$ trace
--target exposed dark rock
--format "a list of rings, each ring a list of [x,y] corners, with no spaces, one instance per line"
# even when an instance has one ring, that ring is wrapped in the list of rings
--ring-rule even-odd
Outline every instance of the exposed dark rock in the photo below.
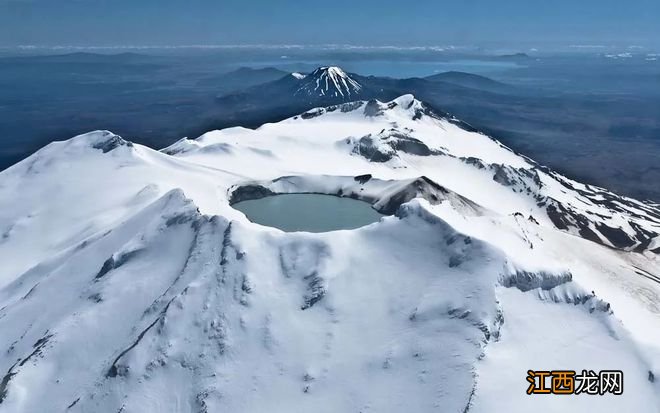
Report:
[[[495,173],[493,177],[493,180],[498,183],[505,186],[513,186],[515,182],[512,179],[507,172],[506,168],[502,165],[497,164],[493,164],[491,168],[495,169]]]
[[[449,266],[450,268],[454,268],[460,265],[463,261],[463,257],[456,255],[452,255],[449,259]]]
[[[372,162],[386,162],[392,159],[396,154],[391,147],[382,148],[376,144],[376,138],[374,138],[370,135],[364,137],[360,138],[354,152],[362,156]]]
[[[353,111],[359,108],[363,105],[363,101],[354,101],[356,102],[351,102],[345,103],[340,105],[340,111],[344,113]]]
[[[567,212],[561,205],[557,203],[558,204],[551,204],[547,205],[546,211],[548,216],[552,222],[555,227],[561,230],[568,230],[570,222],[567,222],[565,213]]]
[[[305,119],[311,119],[322,115],[326,113],[331,113],[339,110],[344,113],[350,112],[355,110],[359,108],[363,105],[363,101],[356,101],[344,103],[337,105],[331,105],[326,107],[320,108],[316,108],[303,113],[300,116],[300,118]],[[297,115],[294,119],[298,119]]]
[[[519,270],[514,273],[505,275],[501,281],[502,285],[508,288],[514,287],[524,292],[539,288],[543,290],[549,290],[558,286],[559,285],[572,281],[572,274],[567,272],[558,274],[548,273],[543,271],[539,272],[530,272]]]
[[[627,233],[620,228],[613,228],[601,223],[595,223],[596,227],[599,232],[608,239],[613,246],[620,249],[624,249],[630,247],[636,243],[635,240],[631,239]]]
[[[71,409],[72,408],[80,401],[80,397],[77,398],[77,399],[73,401],[70,405],[67,406],[67,410]]]
[[[443,153],[431,150],[428,146],[418,139],[414,138],[408,134],[395,129],[389,130],[384,130],[375,135],[370,134],[359,139],[353,151],[353,152],[362,156],[372,162],[386,162],[397,156],[397,152],[401,152],[419,156],[426,156]]]
[[[646,251],[650,247],[652,240],[660,234],[647,230],[643,228],[638,224],[632,221],[629,221],[630,226],[632,227],[636,234],[635,238],[641,242],[635,247],[634,252],[640,253]]]
[[[253,292],[253,288],[252,284],[247,276],[243,275],[243,280],[241,284],[241,290],[244,292],[249,294]]]
[[[229,251],[233,246],[231,241],[232,229],[232,225],[231,221],[225,229],[223,233],[223,238],[221,254],[221,258],[220,265],[222,266],[223,274],[227,273],[226,272],[226,265],[229,261]]]
[[[382,115],[383,113],[383,109],[378,101],[374,99],[370,99],[365,106],[364,111],[364,115],[369,117],[373,117]]]
[[[300,115],[302,119],[309,119],[317,117],[323,115],[327,111],[323,108],[319,108],[317,109],[311,110]]]
[[[313,306],[325,296],[326,292],[325,284],[323,278],[320,277],[316,271],[303,278],[307,283],[307,292],[304,298],[304,302],[300,309],[304,310],[308,309]]]
[[[218,143],[200,147],[191,145],[179,145],[175,144],[170,147],[160,150],[164,153],[170,155],[175,155],[193,151],[198,150],[204,153],[222,153],[231,154],[233,150],[233,146],[228,143]]]
[[[95,280],[98,280],[106,275],[110,271],[120,267],[136,256],[141,250],[130,251],[121,253],[116,256],[112,256],[105,261],[102,267],[95,277]]]
[[[548,216],[557,229],[564,230],[575,229],[584,238],[597,243],[619,249],[628,250],[635,246],[632,250],[636,252],[642,252],[646,250],[650,244],[651,240],[659,234],[645,230],[631,221],[628,222],[635,231],[634,235],[628,234],[621,228],[615,228],[593,219],[588,216],[567,208],[557,201],[550,199],[547,204],[546,209]],[[602,219],[609,218],[598,215],[593,216]]]
[[[422,156],[428,156],[432,154],[432,152],[428,146],[421,141],[406,134],[396,131],[391,131],[388,137],[393,141],[389,144],[396,150],[415,155]]]
[[[134,145],[130,142],[126,141],[119,136],[113,135],[107,132],[103,132],[110,137],[102,141],[95,143],[92,147],[95,149],[99,149],[106,153],[111,151],[119,147],[124,146],[131,147]]]
[[[8,393],[8,386],[13,376],[17,375],[16,367],[22,367],[35,356],[39,356],[43,354],[43,349],[53,336],[53,334],[48,334],[48,330],[45,335],[33,344],[33,351],[25,358],[17,360],[9,369],[0,382],[0,405],[5,400]]]
[[[477,169],[485,169],[486,167],[484,163],[481,159],[474,157],[461,157],[459,159],[469,165],[471,165],[477,167]]]
[[[6,397],[8,393],[8,387],[9,383],[14,375],[15,375],[14,369],[18,361],[13,365],[12,365],[6,374],[5,374],[0,382],[0,404],[2,404]]]
[[[97,293],[92,294],[87,298],[90,300],[96,303],[99,303],[103,301],[103,298],[101,294],[97,292]]]
[[[199,215],[199,210],[196,210],[195,213],[188,212],[177,214],[167,219],[165,223],[166,227],[170,227],[175,225],[179,225],[191,222],[194,222],[195,218]]]
[[[281,247],[279,256],[281,269],[283,276],[287,278],[294,279],[303,280],[305,284],[305,292],[301,309],[304,310],[309,309],[325,296],[326,292],[325,280],[320,274],[323,259],[330,254],[328,247],[325,243],[319,241],[315,242],[302,242],[295,241]]]
[[[452,198],[455,201],[459,202],[468,207],[476,210],[480,207],[471,201],[463,197],[448,190],[425,176],[423,176],[412,181],[396,193],[390,196],[386,203],[376,203],[375,208],[381,213],[387,215],[395,214],[401,205],[417,197],[421,197],[434,205],[444,200]]]
[[[450,308],[447,313],[450,318],[454,318],[463,319],[467,318],[471,313],[472,312],[468,309],[462,308]]]
[[[660,276],[656,275],[653,274],[636,266],[633,266],[635,270],[634,270],[637,274],[642,276],[650,280],[655,282],[660,283]]]
[[[177,296],[174,296],[164,307],[160,314],[140,333],[134,342],[122,351],[120,353],[114,360],[107,372],[105,377],[113,378],[119,376],[126,376],[130,370],[128,366],[119,364],[122,357],[138,345],[149,330],[154,327],[157,323],[163,319],[171,304]]]
[[[446,112],[433,107],[426,102],[425,102],[421,110],[417,108],[414,120],[418,119],[425,115],[438,120],[445,120],[451,123],[459,126],[463,129],[471,131],[479,132],[466,123],[458,120]]]
[[[364,175],[355,176],[353,179],[361,184],[364,184],[369,181],[372,177],[372,175],[370,174],[366,174]]]
[[[20,299],[23,300],[24,300],[30,297],[34,292],[37,288],[39,284],[38,282]]]
[[[486,166],[494,171],[493,180],[502,185],[510,188],[515,192],[525,192],[529,195],[538,197],[539,193],[539,189],[544,187],[537,170],[533,168],[514,168],[510,166],[501,164],[490,164]],[[480,160],[470,162],[479,168],[484,165]]]
[[[273,191],[260,185],[252,184],[248,184],[250,185],[239,186],[234,189],[231,193],[229,199],[229,203],[232,204],[243,201],[248,200],[260,199],[268,196],[275,195]]]
[[[579,233],[581,237],[590,241],[597,243],[602,244],[602,241],[600,237],[593,231],[588,227],[586,226],[584,227],[579,228]]]

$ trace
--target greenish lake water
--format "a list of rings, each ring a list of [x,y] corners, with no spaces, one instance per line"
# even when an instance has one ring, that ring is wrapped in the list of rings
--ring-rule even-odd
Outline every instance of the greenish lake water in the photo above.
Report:
[[[316,194],[281,194],[254,200],[248,200],[235,203],[232,207],[244,213],[250,221],[263,225],[277,228],[287,232],[303,231],[315,233],[346,229],[355,229],[378,221],[383,216],[375,210],[367,203],[349,198],[341,198],[336,196]]]

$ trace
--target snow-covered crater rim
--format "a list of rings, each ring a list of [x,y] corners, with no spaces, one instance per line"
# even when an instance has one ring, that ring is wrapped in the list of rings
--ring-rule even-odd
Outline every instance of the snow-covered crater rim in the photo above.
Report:
[[[425,176],[415,178],[396,180],[383,180],[376,178],[369,174],[353,176],[329,176],[325,175],[291,176],[284,176],[268,181],[250,181],[235,185],[228,189],[227,196],[230,206],[242,201],[260,199],[268,196],[297,193],[331,195],[340,197],[356,199],[368,203],[377,211],[385,215],[395,215],[402,205],[416,198],[421,198],[433,205],[446,201],[472,215],[479,215],[484,208],[443,187]]]

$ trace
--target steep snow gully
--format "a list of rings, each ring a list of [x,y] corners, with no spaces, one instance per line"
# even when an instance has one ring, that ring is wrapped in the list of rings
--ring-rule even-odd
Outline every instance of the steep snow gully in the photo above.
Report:
[[[618,196],[604,189],[578,183],[537,164],[451,118],[441,116],[408,94],[390,102],[354,102],[319,109],[253,130],[234,128],[209,132],[196,139],[183,139],[160,152],[125,140],[107,131],[97,131],[48,145],[0,175],[0,412],[291,412],[396,412],[659,411],[660,358],[660,210],[657,205]],[[318,233],[287,232],[253,223],[231,206],[239,201],[292,193],[318,193],[360,199],[385,215],[380,221],[357,229]],[[528,370],[622,370],[625,382],[623,395],[526,395]],[[358,88],[338,74],[327,71],[346,92]]]

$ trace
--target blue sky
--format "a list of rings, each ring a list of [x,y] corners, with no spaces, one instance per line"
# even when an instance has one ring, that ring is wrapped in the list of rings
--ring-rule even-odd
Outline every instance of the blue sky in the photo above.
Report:
[[[463,0],[445,1],[337,0],[331,1],[217,0],[0,0],[0,46],[12,46],[25,44],[95,46],[130,45],[245,44],[323,44],[334,43],[368,45],[500,45],[532,47],[536,45],[587,44],[608,44],[657,46],[660,41],[660,1],[656,0],[544,0]]]

